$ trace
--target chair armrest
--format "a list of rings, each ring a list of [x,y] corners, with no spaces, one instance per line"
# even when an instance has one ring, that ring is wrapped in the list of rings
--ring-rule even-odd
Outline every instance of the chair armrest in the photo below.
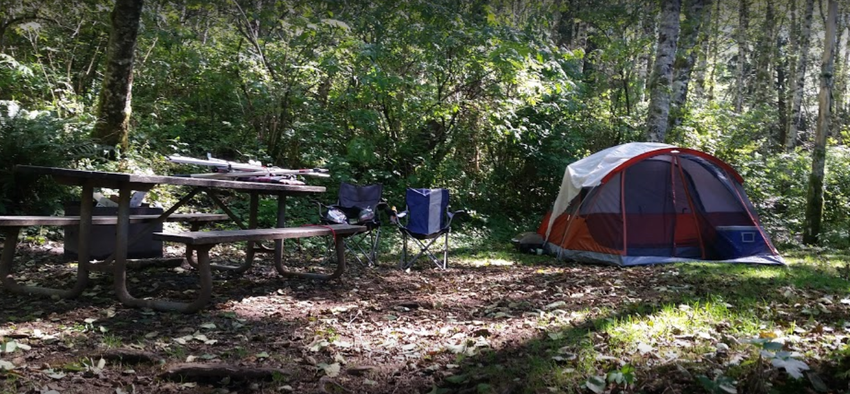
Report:
[[[408,212],[407,211],[397,212],[393,209],[389,209],[390,217],[390,223],[395,225],[399,227],[406,227],[401,224],[400,219],[406,216],[407,216]]]
[[[310,197],[309,201],[316,204],[321,208],[325,208],[327,209],[333,206],[334,205],[328,205],[318,200],[311,198]]]
[[[467,214],[466,210],[460,209],[462,210],[451,211],[447,211],[447,215],[449,219],[447,225],[446,223],[446,227],[451,226],[451,224],[455,216],[463,215]]]
[[[462,215],[467,214],[466,210],[460,209],[462,210],[452,211],[448,211],[447,214],[450,219],[451,220],[454,216],[458,215]]]

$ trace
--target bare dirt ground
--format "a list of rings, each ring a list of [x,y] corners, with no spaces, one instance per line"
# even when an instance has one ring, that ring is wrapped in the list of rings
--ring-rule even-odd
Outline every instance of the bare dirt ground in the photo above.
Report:
[[[438,270],[421,263],[411,272],[398,271],[388,262],[374,269],[352,265],[341,281],[328,283],[280,278],[268,262],[263,261],[242,276],[221,272],[215,274],[213,303],[203,312],[185,315],[124,307],[114,298],[109,274],[95,274],[87,292],[76,300],[60,300],[0,293],[0,344],[4,344],[0,357],[15,368],[0,375],[0,392],[49,393],[427,393],[448,385],[446,378],[459,374],[471,363],[499,362],[529,350],[525,342],[546,334],[544,325],[533,323],[538,311],[566,299],[558,308],[566,311],[618,309],[629,303],[662,303],[666,295],[658,290],[681,285],[674,268],[658,267],[623,269],[565,264],[469,266]],[[181,267],[130,271],[131,292],[138,297],[164,295],[178,299],[190,299],[198,281],[185,264]],[[61,262],[61,243],[23,249],[19,268],[27,281],[57,287],[69,281],[74,272]],[[221,371],[213,377],[200,378],[172,372],[187,363],[217,368],[243,368],[231,376]],[[522,392],[521,379],[515,379],[515,386],[489,387],[494,392]],[[217,259],[238,259],[241,251],[219,248]],[[486,348],[493,357],[459,357],[475,355]],[[169,254],[177,257],[178,249],[169,250]],[[476,392],[458,387],[457,392]]]

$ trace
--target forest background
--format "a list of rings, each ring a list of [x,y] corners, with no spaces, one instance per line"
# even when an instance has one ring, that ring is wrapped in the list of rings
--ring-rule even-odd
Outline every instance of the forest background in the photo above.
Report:
[[[15,178],[11,170],[16,163],[163,174],[176,172],[165,156],[172,154],[261,162],[289,168],[328,168],[334,178],[325,182],[333,196],[340,181],[383,184],[390,204],[402,205],[404,187],[447,187],[452,193],[452,205],[473,211],[471,226],[483,239],[505,240],[519,231],[533,230],[556,196],[566,165],[593,152],[623,142],[653,140],[703,150],[728,162],[738,170],[768,232],[782,250],[809,243],[831,248],[850,247],[850,175],[848,73],[850,58],[850,3],[843,1],[624,0],[604,2],[581,0],[515,1],[390,1],[150,0],[140,9],[132,63],[132,98],[112,134],[97,131],[109,109],[99,103],[109,96],[110,34],[116,21],[109,17],[115,8],[140,1],[46,1],[0,0],[0,213],[56,213],[69,192],[42,180]],[[315,222],[315,205],[295,201],[289,212],[299,220]],[[152,200],[169,198],[168,193],[149,196]]]

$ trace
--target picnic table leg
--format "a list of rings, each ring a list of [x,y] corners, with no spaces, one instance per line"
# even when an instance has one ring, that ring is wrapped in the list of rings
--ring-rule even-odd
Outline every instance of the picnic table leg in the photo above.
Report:
[[[171,301],[160,299],[141,299],[133,297],[126,288],[126,282],[120,284],[121,289],[118,292],[119,300],[126,305],[134,307],[148,308],[161,311],[167,311],[187,313],[193,313],[199,311],[209,304],[212,298],[212,279],[209,252],[214,245],[201,245],[194,248],[197,254],[197,266],[199,278],[199,290],[198,295],[195,300],[188,302]],[[120,285],[116,281],[116,288]]]
[[[278,196],[277,213],[276,228],[285,228],[286,226],[285,216],[286,212],[286,195],[280,194]],[[284,240],[280,239],[274,241],[274,262],[276,266],[282,266],[283,252],[283,244]]]
[[[244,224],[241,218],[231,211],[229,207],[220,200],[213,190],[207,190],[208,195],[218,207],[224,211],[236,224],[240,229],[248,229],[249,227]],[[268,252],[273,250],[264,245],[260,244],[255,246],[255,251],[260,250]]]
[[[334,236],[335,249],[337,260],[337,268],[333,273],[329,274],[306,273],[286,271],[281,260],[275,260],[275,266],[279,274],[283,276],[296,277],[309,279],[326,280],[330,280],[338,278],[344,273],[346,267],[344,238],[340,236]]]
[[[75,298],[82,294],[88,283],[90,266],[89,259],[89,240],[91,231],[92,213],[92,205],[81,203],[79,230],[77,276],[74,286],[67,290],[20,285],[15,281],[13,273],[14,259],[20,228],[12,227],[4,229],[5,241],[3,252],[0,258],[0,281],[7,290],[21,294],[35,294],[51,296],[57,296],[61,298]],[[87,201],[85,196],[92,197],[93,187],[89,182],[82,185],[81,201]]]
[[[205,245],[196,247],[198,258],[198,268],[200,280],[200,291],[196,300],[190,303],[154,299],[150,300],[140,299],[132,296],[129,292],[126,285],[128,237],[129,236],[130,192],[129,186],[125,185],[120,188],[118,214],[116,228],[116,245],[114,255],[114,285],[117,297],[123,304],[134,307],[143,307],[165,311],[175,311],[189,313],[194,312],[204,307],[211,299],[212,280],[208,253],[212,245]]]
[[[78,230],[79,231],[77,260],[80,266],[84,266],[87,270],[91,270],[96,267],[91,263],[90,254],[90,241],[92,230],[93,205],[89,202],[93,192],[93,188],[91,184],[87,182],[82,186],[81,197],[81,203],[79,213],[80,220]]]
[[[78,264],[77,269],[77,277],[73,288],[67,290],[24,285],[18,284],[13,275],[14,257],[18,238],[20,231],[20,227],[9,227],[4,229],[5,242],[0,261],[0,281],[5,289],[14,293],[21,294],[33,294],[49,296],[57,296],[61,298],[74,298],[81,295],[88,283],[88,271],[83,264]]]
[[[211,269],[226,270],[240,274],[249,270],[253,266],[254,255],[256,250],[254,242],[249,241],[247,244],[245,260],[238,266],[234,266],[218,264],[210,264]],[[259,201],[259,195],[253,191],[250,195],[248,228],[253,229],[257,228],[257,221]]]
[[[194,252],[195,248],[187,243],[185,251],[185,258],[188,264],[193,268],[198,269],[198,263],[194,256]],[[201,222],[192,222],[190,226],[190,231],[198,231],[201,226]]]

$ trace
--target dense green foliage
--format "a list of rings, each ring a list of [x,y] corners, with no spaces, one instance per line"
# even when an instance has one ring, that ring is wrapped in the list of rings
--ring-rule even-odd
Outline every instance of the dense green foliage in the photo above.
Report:
[[[21,1],[0,13],[4,28],[0,36],[0,100],[22,108],[18,117],[0,111],[3,188],[0,192],[0,211],[32,211],[55,194],[22,195],[20,185],[9,182],[11,166],[18,163],[62,165],[114,169],[140,168],[156,172],[176,171],[163,164],[162,156],[175,153],[241,160],[253,159],[285,167],[326,167],[334,176],[327,184],[332,195],[339,181],[384,182],[391,204],[402,204],[404,187],[446,186],[453,192],[454,206],[473,210],[476,223],[498,239],[534,227],[553,201],[566,165],[600,148],[641,139],[647,97],[644,65],[652,55],[652,19],[658,10],[636,1],[588,6],[580,2],[432,1],[376,1],[359,4],[331,1],[212,1],[146,1],[137,49],[130,152],[121,152],[123,165],[100,160],[105,150],[85,142],[91,127],[109,33],[108,0],[90,0],[72,3]],[[745,113],[734,112],[731,95],[736,60],[711,49],[730,37],[721,25],[735,19],[725,7],[718,7],[705,44],[682,121],[668,133],[668,142],[705,150],[731,163],[745,176],[747,189],[778,243],[793,246],[801,229],[809,158],[805,148],[784,156],[774,153],[780,118],[774,105],[747,98]],[[842,147],[829,151],[825,214],[826,244],[847,247],[850,154]],[[307,217],[315,211],[307,204],[291,212]]]

